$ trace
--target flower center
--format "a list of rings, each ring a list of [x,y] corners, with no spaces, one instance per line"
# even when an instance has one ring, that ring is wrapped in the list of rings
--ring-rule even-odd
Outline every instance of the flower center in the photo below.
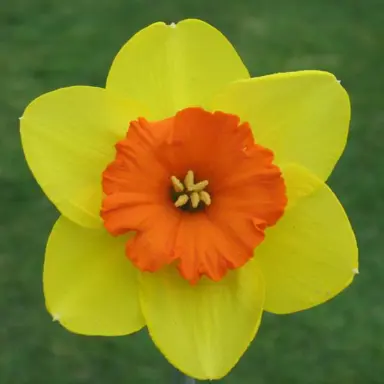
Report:
[[[199,210],[211,204],[211,197],[209,193],[205,189],[209,184],[208,180],[205,180],[195,183],[194,176],[194,172],[191,170],[189,170],[186,175],[183,182],[179,180],[176,176],[171,176],[172,189],[171,194],[172,199],[175,207],[180,208],[185,211],[191,211],[191,212]]]
[[[117,143],[115,159],[107,166],[102,176],[103,198],[101,214],[105,227],[110,234],[117,236],[131,232],[125,247],[126,255],[138,269],[144,272],[155,272],[166,266],[177,267],[182,277],[192,283],[197,283],[203,275],[217,282],[224,277],[228,271],[242,267],[254,254],[254,249],[263,241],[266,229],[276,224],[283,214],[287,201],[284,181],[281,171],[273,162],[273,152],[255,142],[250,125],[234,115],[219,111],[211,112],[198,108],[187,108],[163,120],[149,121],[141,117],[130,123],[127,135]]]

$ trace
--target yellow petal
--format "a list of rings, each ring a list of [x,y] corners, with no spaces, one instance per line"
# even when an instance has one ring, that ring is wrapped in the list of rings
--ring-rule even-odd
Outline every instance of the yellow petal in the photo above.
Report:
[[[333,75],[325,72],[317,71],[301,71],[290,73],[282,73],[236,82],[228,86],[224,92],[216,96],[212,108],[239,115],[243,121],[248,121],[251,125],[256,142],[274,151],[276,163],[280,165],[287,163],[298,163],[309,169],[321,179],[326,180],[344,150],[347,138],[350,116],[350,107],[348,95]]]
[[[256,263],[262,270],[266,283],[266,293],[265,310],[275,313],[281,314],[299,311],[318,305],[334,297],[351,283],[358,267],[358,251],[354,234],[345,212],[337,198],[326,184],[302,168],[292,166],[285,169],[284,175],[288,190],[288,195],[293,201],[282,218],[277,224],[266,231],[266,237],[264,241],[255,251],[254,258],[250,263]]]
[[[216,282],[204,278],[196,285],[192,285],[185,281],[173,267],[154,273],[143,273],[141,283],[141,300],[144,316],[151,336],[157,346],[171,363],[183,372],[198,379],[217,379],[226,375],[237,362],[245,351],[257,332],[260,323],[264,298],[264,282],[257,269],[244,268],[228,274],[223,280]]]
[[[291,209],[303,199],[308,196],[312,194],[319,189],[323,188],[324,184],[319,178],[315,176],[311,173],[305,168],[297,164],[286,164],[279,168],[282,172],[283,177],[286,188],[287,201],[287,205],[285,209],[286,212]]]
[[[27,107],[21,120],[21,135],[23,147],[27,161],[35,177],[43,190],[63,215],[83,226],[95,227],[100,226],[101,221],[99,215],[101,203],[101,175],[106,166],[115,156],[114,144],[126,133],[130,121],[142,114],[143,110],[131,102],[117,98],[105,90],[100,88],[77,86],[57,90],[46,94],[36,99]]]
[[[151,108],[149,119],[160,119],[174,115],[178,110],[190,106],[204,106],[209,99],[226,84],[235,80],[249,78],[248,72],[235,50],[229,42],[220,32],[210,25],[199,20],[185,20],[175,25],[167,25],[163,23],[155,23],[137,33],[125,44],[116,57],[112,65],[107,81],[107,88],[144,103]]]
[[[145,326],[139,303],[138,273],[124,254],[124,239],[111,237],[104,229],[89,229],[78,226],[63,217],[56,222],[48,242],[44,266],[44,291],[47,307],[52,316],[70,331],[81,334],[110,336],[125,335],[136,331]]]

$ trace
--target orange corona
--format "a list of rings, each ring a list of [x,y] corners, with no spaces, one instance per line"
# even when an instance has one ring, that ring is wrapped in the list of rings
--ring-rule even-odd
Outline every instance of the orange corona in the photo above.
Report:
[[[255,143],[249,123],[241,123],[237,116],[220,112],[211,113],[199,108],[188,108],[179,112],[173,117],[161,121],[149,122],[143,118],[131,123],[125,138],[116,144],[116,159],[109,165],[103,174],[103,185],[104,197],[101,214],[106,228],[112,235],[120,235],[133,230],[137,234],[126,244],[126,254],[140,270],[153,272],[170,263],[176,262],[181,275],[192,283],[196,283],[203,274],[215,281],[221,280],[228,270],[237,268],[245,264],[253,255],[254,248],[264,240],[264,229],[275,224],[282,215],[287,201],[284,182],[279,168],[273,164],[273,152]]]

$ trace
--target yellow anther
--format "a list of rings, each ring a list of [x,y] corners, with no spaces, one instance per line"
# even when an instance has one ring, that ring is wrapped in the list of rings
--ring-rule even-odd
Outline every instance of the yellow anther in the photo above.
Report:
[[[193,185],[191,190],[194,191],[198,192],[202,191],[208,186],[209,182],[206,180],[199,182],[198,183]]]
[[[209,184],[208,180],[204,180],[196,183],[196,185],[194,181],[194,172],[191,170],[189,170],[184,178],[183,182],[175,176],[171,176],[171,181],[173,188],[176,193],[176,200],[173,205],[178,208],[184,206],[189,202],[190,208],[195,209],[199,207],[200,202],[204,203],[208,207],[211,203],[211,197],[209,193],[205,189]]]
[[[194,175],[193,171],[189,170],[186,175],[184,180],[184,184],[188,191],[192,191],[193,190],[194,182]]]
[[[209,193],[205,191],[200,191],[199,193],[199,197],[202,202],[207,206],[209,206],[211,203],[211,198]]]
[[[189,196],[187,194],[183,194],[178,197],[179,198],[175,201],[174,206],[178,208],[184,206],[189,200]]]
[[[199,193],[195,191],[193,192],[192,192],[190,196],[192,208],[197,208],[199,204],[200,200]]]
[[[171,176],[171,180],[173,187],[176,193],[177,192],[183,192],[184,190],[184,186],[182,182],[176,177],[175,176]]]

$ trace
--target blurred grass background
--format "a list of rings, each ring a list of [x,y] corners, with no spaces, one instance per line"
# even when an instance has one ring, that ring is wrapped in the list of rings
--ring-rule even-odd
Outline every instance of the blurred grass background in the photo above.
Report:
[[[384,59],[384,0],[246,0],[157,0],[11,0],[0,0],[0,384],[75,384],[170,383],[172,370],[152,344],[145,332],[122,338],[83,337],[71,334],[52,321],[44,307],[41,284],[41,273],[45,242],[52,225],[58,215],[39,189],[26,166],[20,146],[17,119],[29,101],[47,91],[74,84],[103,85],[111,60],[125,41],[137,30],[156,20],[170,22],[189,17],[197,17],[209,21],[225,33],[235,45],[253,75],[301,69],[321,69],[334,72],[351,94],[353,117],[349,145],[330,182],[346,208],[355,227],[361,252],[360,274],[350,288],[331,302],[307,312],[282,317],[266,315],[256,340],[238,365],[222,383],[265,384],[368,384],[384,383],[384,311],[383,288],[384,179],[381,173],[384,165],[383,63]]]

